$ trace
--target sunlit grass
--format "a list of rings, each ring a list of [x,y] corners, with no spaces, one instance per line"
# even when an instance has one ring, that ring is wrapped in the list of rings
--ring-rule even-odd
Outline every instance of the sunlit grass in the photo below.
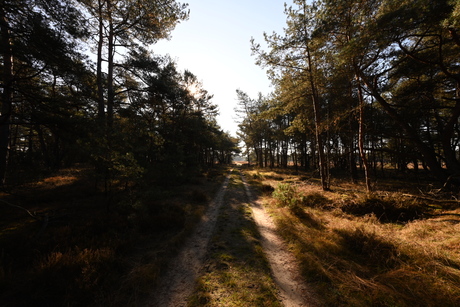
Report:
[[[42,181],[37,184],[39,185],[46,185],[59,186],[73,183],[78,179],[76,178],[78,177],[66,175],[68,176],[55,176],[46,178]]]
[[[200,289],[190,303],[190,306],[281,306],[276,298],[270,276],[264,273],[255,270],[248,263],[238,263],[237,259],[224,257],[226,255],[215,255],[215,259],[219,262],[221,268],[217,268],[200,279]]]
[[[377,191],[371,196],[357,186],[346,183],[333,187],[332,191],[324,192],[310,181],[300,182],[293,180],[289,184],[296,186],[292,196],[298,199],[296,209],[282,204],[276,199],[267,194],[263,198],[265,204],[274,218],[279,231],[300,261],[304,278],[314,287],[325,306],[459,306],[460,300],[460,241],[458,234],[460,230],[460,210],[443,209],[443,216],[430,216],[440,213],[428,201],[407,197],[399,192]],[[271,185],[275,190],[281,181],[274,181],[264,176],[260,176],[259,185]],[[293,177],[279,173],[280,177]]]
[[[217,221],[217,228],[210,247],[211,256],[206,265],[206,273],[199,279],[197,289],[189,302],[189,306],[281,306],[276,295],[276,289],[270,273],[270,269],[259,241],[259,234],[256,226],[252,218],[252,213],[245,199],[244,189],[242,189],[242,183],[238,176],[234,174],[230,183],[224,206]]]

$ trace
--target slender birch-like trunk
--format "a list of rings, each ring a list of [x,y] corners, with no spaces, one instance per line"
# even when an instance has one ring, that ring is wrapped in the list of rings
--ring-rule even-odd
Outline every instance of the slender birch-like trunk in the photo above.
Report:
[[[372,192],[372,187],[369,172],[369,165],[367,157],[364,148],[364,140],[365,132],[364,121],[365,103],[363,95],[361,81],[358,74],[356,74],[355,77],[357,84],[358,95],[359,105],[359,115],[358,122],[359,126],[358,133],[358,145],[360,156],[364,170],[366,188],[368,192]]]

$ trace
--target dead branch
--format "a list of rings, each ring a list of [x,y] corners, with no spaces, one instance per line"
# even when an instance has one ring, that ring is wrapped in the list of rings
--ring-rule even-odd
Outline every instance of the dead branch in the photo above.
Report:
[[[29,210],[23,207],[9,203],[9,202],[0,199],[0,202],[11,207],[17,208],[22,210],[26,212],[29,216],[38,221],[41,221],[42,223],[41,227],[39,231],[36,235],[36,236],[40,236],[45,230],[48,225],[49,221],[49,216],[47,213],[43,215],[38,215],[29,211]]]
[[[459,204],[460,204],[460,201],[456,200],[444,200],[434,199],[429,197],[423,196],[414,195],[410,194],[401,194],[404,196],[413,198],[420,199],[432,202],[439,203]]]
[[[11,207],[17,208],[22,210],[26,212],[28,215],[37,220],[42,220],[35,214],[34,214],[25,208],[17,205],[12,204],[4,200],[1,200],[0,198],[0,202]]]

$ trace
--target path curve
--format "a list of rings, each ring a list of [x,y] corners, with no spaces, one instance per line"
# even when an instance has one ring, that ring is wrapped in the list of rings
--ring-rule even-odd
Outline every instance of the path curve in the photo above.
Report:
[[[195,282],[199,276],[207,251],[208,244],[213,233],[217,219],[229,181],[232,169],[227,176],[217,195],[211,203],[207,211],[195,229],[194,232],[181,249],[176,258],[172,260],[168,268],[166,275],[162,278],[162,282],[155,291],[155,295],[147,306],[154,307],[185,307],[187,304],[187,299],[192,293],[195,287]]]
[[[301,276],[297,261],[288,248],[282,239],[277,233],[275,224],[260,202],[255,200],[243,174],[240,174],[253,212],[254,219],[261,235],[261,244],[263,249],[270,264],[272,271],[274,280],[278,288],[280,298],[284,306],[289,307],[316,307],[320,305]]]

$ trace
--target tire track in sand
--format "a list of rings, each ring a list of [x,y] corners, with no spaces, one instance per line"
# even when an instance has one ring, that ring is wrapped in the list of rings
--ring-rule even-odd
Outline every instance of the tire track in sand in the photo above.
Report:
[[[154,307],[187,307],[187,300],[195,290],[195,283],[201,272],[208,249],[208,245],[213,234],[219,212],[222,205],[232,171],[230,171],[218,193],[192,235],[186,242],[177,256],[170,263],[166,275],[162,278],[162,282],[156,290],[153,298],[147,306]],[[279,291],[279,297],[285,307],[316,307],[320,305],[300,275],[298,265],[296,260],[276,231],[276,227],[264,208],[253,196],[244,176],[240,173],[241,178],[244,184],[244,188],[253,213],[254,219],[261,235],[261,244],[272,269],[273,277]]]
[[[254,198],[243,174],[240,174],[253,212],[254,219],[261,235],[261,244],[272,269],[273,277],[279,291],[279,295],[282,302],[286,307],[316,307],[320,305],[310,290],[308,286],[300,275],[299,267],[297,261],[288,248],[282,239],[277,233],[275,224],[264,208],[261,203]]]
[[[161,283],[156,290],[151,302],[146,306],[155,307],[185,307],[187,304],[187,299],[192,293],[195,287],[195,283],[201,271],[207,251],[208,244],[213,233],[217,219],[219,211],[223,203],[223,198],[226,192],[232,170],[231,169],[224,182],[216,196],[212,202],[191,236],[185,243],[178,255],[171,261],[166,274],[162,279]]]

